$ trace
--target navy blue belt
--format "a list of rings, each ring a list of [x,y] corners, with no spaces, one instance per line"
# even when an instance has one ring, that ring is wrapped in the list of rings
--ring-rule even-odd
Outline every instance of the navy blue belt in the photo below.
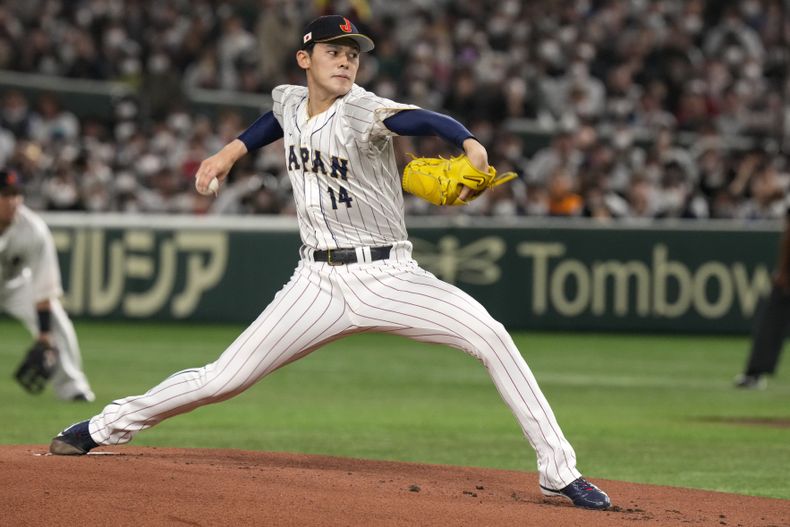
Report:
[[[317,262],[326,262],[332,265],[340,265],[358,263],[357,253],[355,249],[351,248],[338,248],[340,249],[316,250],[313,254],[313,260]],[[392,246],[370,247],[371,259],[373,261],[389,258]]]

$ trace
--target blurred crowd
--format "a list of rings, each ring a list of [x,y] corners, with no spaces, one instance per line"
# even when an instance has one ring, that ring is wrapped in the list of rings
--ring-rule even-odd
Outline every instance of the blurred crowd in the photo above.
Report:
[[[30,0],[0,3],[0,70],[123,82],[138,95],[117,100],[112,118],[76,115],[63,106],[56,90],[37,97],[7,88],[0,99],[0,164],[14,166],[28,183],[27,200],[41,209],[64,210],[237,214],[292,214],[293,206],[281,148],[269,147],[239,162],[217,200],[196,195],[191,185],[198,164],[250,124],[232,110],[212,119],[190,109],[185,93],[194,88],[266,94],[277,84],[304,82],[293,58],[305,22],[325,12],[349,13],[376,42],[376,51],[364,57],[357,82],[383,96],[456,116],[489,148],[490,160],[500,171],[515,170],[520,176],[514,183],[496,188],[465,208],[439,209],[407,196],[407,213],[503,216],[585,216],[599,218],[715,218],[766,219],[782,217],[790,178],[787,149],[790,84],[788,77],[790,18],[781,0],[704,1],[700,0],[543,0],[401,0],[300,0]],[[399,138],[396,146],[404,164],[407,152],[431,155],[452,153],[440,140]]]

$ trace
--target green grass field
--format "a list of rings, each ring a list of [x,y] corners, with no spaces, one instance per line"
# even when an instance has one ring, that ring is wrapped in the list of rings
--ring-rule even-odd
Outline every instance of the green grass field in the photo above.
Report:
[[[731,388],[731,379],[744,363],[747,337],[683,337],[628,335],[519,333],[514,337],[540,382],[578,456],[580,469],[588,476],[790,499],[790,427],[736,424],[742,418],[790,421],[790,375],[785,367],[765,391],[743,392]],[[275,373],[235,399],[172,419],[136,437],[135,445],[230,448],[303,452],[355,457],[529,470],[535,470],[534,454],[479,363],[459,351],[378,335],[361,335],[335,343]],[[143,392],[174,371],[211,362],[243,328],[236,326],[77,322],[87,372],[100,401],[88,405],[57,402],[49,391],[38,397],[26,395],[10,377],[30,339],[19,324],[0,318],[0,399],[0,444],[44,444],[64,426],[97,413],[109,400]]]

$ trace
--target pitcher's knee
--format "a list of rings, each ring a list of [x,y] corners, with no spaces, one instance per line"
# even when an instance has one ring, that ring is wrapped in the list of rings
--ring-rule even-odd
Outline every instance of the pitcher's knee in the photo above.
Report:
[[[489,359],[499,355],[514,353],[518,354],[518,351],[510,335],[502,323],[493,320],[491,323],[486,325],[485,329],[477,332],[477,339],[475,346],[481,359],[487,363]]]
[[[504,325],[497,321],[492,320],[483,326],[476,329],[475,332],[477,336],[487,343],[493,346],[507,346],[512,340]]]

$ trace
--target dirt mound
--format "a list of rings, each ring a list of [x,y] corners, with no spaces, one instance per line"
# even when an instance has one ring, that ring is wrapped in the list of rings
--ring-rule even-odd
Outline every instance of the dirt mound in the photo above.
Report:
[[[142,526],[167,525],[218,526],[260,525],[295,526],[452,525],[489,526],[528,525],[605,527],[641,525],[662,526],[790,526],[790,501],[600,480],[594,480],[612,496],[615,508],[605,512],[577,510],[563,500],[546,501],[539,493],[536,474],[502,470],[374,461],[283,453],[219,450],[121,447],[101,449],[87,456],[73,458],[44,455],[45,446],[0,446],[0,516],[2,525],[87,525]]]

